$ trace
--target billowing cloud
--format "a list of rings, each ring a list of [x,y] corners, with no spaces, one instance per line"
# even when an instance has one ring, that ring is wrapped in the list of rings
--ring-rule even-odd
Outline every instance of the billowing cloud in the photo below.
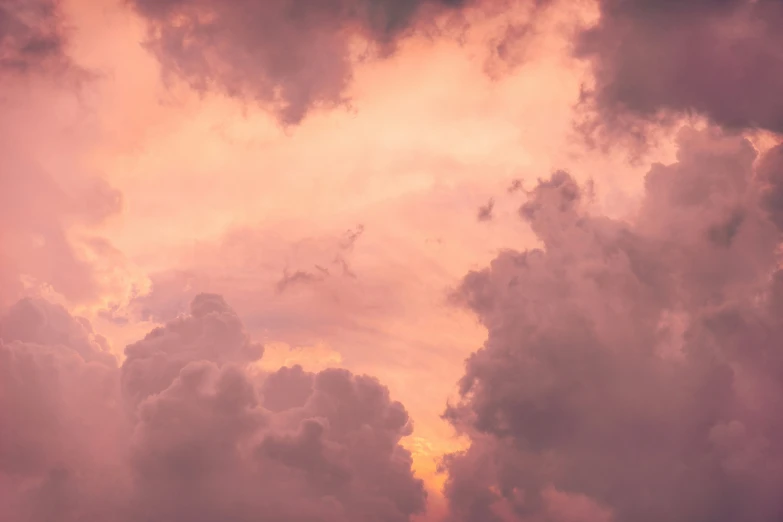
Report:
[[[296,366],[265,374],[252,373],[250,364],[263,354],[260,346],[251,343],[236,315],[220,296],[200,293],[192,302],[190,314],[169,322],[127,348],[125,361],[119,368],[103,339],[93,334],[87,321],[71,317],[63,308],[36,300],[23,300],[0,317],[0,480],[0,510],[9,522],[100,520],[123,522],[146,520],[235,520],[404,521],[424,509],[425,495],[422,483],[411,474],[411,454],[398,443],[413,429],[407,412],[376,379],[337,369],[309,373]]]
[[[297,124],[315,107],[334,107],[348,102],[347,89],[351,80],[353,63],[362,49],[370,45],[383,57],[393,53],[399,40],[416,30],[431,28],[437,15],[452,13],[477,1],[470,0],[337,0],[306,5],[289,0],[223,2],[210,0],[129,0],[134,10],[149,23],[148,46],[161,61],[164,72],[182,78],[199,90],[215,89],[230,95],[254,100],[273,109],[283,124]]]
[[[264,348],[251,342],[245,332],[238,317],[219,295],[200,294],[193,299],[188,316],[178,318],[151,332],[142,340],[128,346],[125,350],[126,357],[122,369],[123,390],[126,396],[136,404],[166,389],[190,362],[211,361],[219,364],[234,363],[242,365],[260,358]]]
[[[117,406],[119,397],[116,359],[109,353],[105,340],[94,334],[86,321],[71,317],[63,308],[40,300],[24,299],[0,316],[0,482],[0,510],[9,521],[75,520],[77,513],[95,515],[104,507],[103,502],[112,498],[114,467],[122,457],[122,445],[127,439],[122,416]]]
[[[651,167],[639,214],[629,223],[589,214],[590,188],[561,171],[532,188],[527,177],[514,182],[502,198],[490,199],[488,177],[535,172],[568,155],[560,135],[582,71],[564,70],[561,42],[503,16],[459,51],[447,44],[425,51],[417,37],[474,8],[519,9],[551,1],[329,0],[311,7],[296,1],[124,0],[141,20],[110,4],[105,17],[88,1],[67,2],[77,42],[70,50],[58,0],[0,0],[0,73],[2,80],[0,143],[0,348],[0,512],[11,522],[98,520],[117,522],[173,520],[408,520],[425,506],[422,484],[411,473],[408,413],[377,380],[338,369],[307,371],[336,363],[380,376],[406,401],[424,434],[416,467],[452,445],[432,425],[474,326],[443,310],[441,287],[510,238],[528,245],[529,229],[503,228],[509,200],[528,197],[519,214],[543,245],[541,250],[502,253],[487,270],[470,273],[457,294],[490,331],[486,346],[469,359],[459,399],[446,416],[471,442],[470,450],[446,458],[448,502],[453,520],[616,521],[779,520],[783,465],[781,408],[783,279],[778,257],[783,218],[783,157],[780,146],[760,158],[749,142],[725,132],[684,130],[676,163]],[[586,95],[601,130],[642,132],[668,118],[698,113],[723,127],[780,131],[780,6],[771,0],[667,2],[598,0],[598,24],[580,34],[575,53],[592,63],[596,83]],[[343,105],[353,94],[366,110],[355,126],[339,113],[304,127],[295,139],[274,137],[264,117],[229,126],[237,100],[270,109],[283,124],[297,124],[313,110]],[[523,82],[488,82],[474,66],[476,40],[496,46],[492,57],[515,64],[539,52],[551,54],[542,66],[523,71]],[[94,92],[66,93],[46,73],[72,66],[68,52],[97,68],[112,70]],[[106,335],[126,339],[148,321],[163,325],[127,347],[122,361],[88,323],[41,299],[17,299],[43,293],[95,317]],[[164,109],[158,106],[157,64],[169,77],[221,96]],[[124,254],[154,273],[151,293],[115,299],[111,278],[123,272]],[[410,53],[367,72],[353,90],[352,74],[367,55],[387,59],[413,34]],[[547,28],[574,27],[566,9],[547,20]],[[325,230],[341,230],[360,222],[368,226],[339,235],[318,239]],[[274,342],[266,355],[245,329]],[[401,85],[424,70],[436,80]],[[123,198],[111,185],[123,188],[129,212],[117,220]],[[153,60],[136,47],[144,32]],[[277,360],[302,361],[303,367],[277,368]],[[581,174],[602,178],[588,159]],[[346,187],[359,194],[344,206]]]
[[[754,167],[757,153],[747,140],[718,131],[684,129],[678,137],[679,150],[676,163],[653,165],[646,177],[646,194],[636,219],[628,223],[588,214],[583,189],[567,173],[560,171],[534,188],[519,213],[543,242],[543,249],[503,252],[484,270],[472,272],[464,279],[456,296],[476,313],[489,332],[485,345],[469,358],[460,386],[461,399],[447,409],[446,418],[471,439],[471,448],[444,461],[449,477],[446,490],[454,521],[530,520],[643,521],[743,520],[769,522],[783,517],[783,424],[780,413],[783,402],[783,331],[779,259],[779,150],[773,150]]]
[[[596,84],[587,97],[597,110],[600,129],[617,136],[629,131],[639,131],[646,121],[659,122],[686,115],[701,115],[724,127],[736,129],[758,128],[783,133],[783,101],[779,94],[783,89],[783,35],[779,29],[783,23],[783,5],[777,0],[699,0],[682,2],[647,0],[600,0],[600,21],[578,37],[576,44],[576,53],[593,61]]]
[[[67,347],[87,362],[98,361],[111,365],[116,363],[116,359],[111,353],[106,339],[94,333],[88,321],[74,318],[61,306],[49,303],[41,299],[24,298],[8,309],[0,319],[0,337],[7,342],[15,341],[38,344],[43,346],[62,345]]]

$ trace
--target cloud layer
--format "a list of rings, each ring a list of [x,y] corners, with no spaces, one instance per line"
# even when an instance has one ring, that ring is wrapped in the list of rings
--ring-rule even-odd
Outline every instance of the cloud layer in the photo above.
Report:
[[[162,2],[131,0],[131,5],[149,23],[149,47],[161,62],[165,73],[181,77],[199,90],[217,89],[231,96],[254,100],[272,109],[284,124],[298,124],[313,107],[332,107],[346,103],[358,41],[377,47],[383,57],[392,53],[401,39],[415,32],[431,30],[441,15],[459,16],[465,28],[471,15],[488,15],[504,20],[503,27],[516,27],[514,3],[499,5],[479,1],[429,0],[382,1],[378,0],[336,0],[308,10],[289,0],[266,2],[213,2],[209,0],[173,0]],[[596,83],[585,92],[585,100],[599,115],[591,120],[592,126],[614,135],[638,131],[649,121],[663,122],[685,115],[697,114],[710,118],[715,124],[736,129],[760,128],[776,132],[783,132],[783,105],[778,94],[783,88],[783,43],[778,28],[783,22],[783,8],[777,0],[700,0],[688,2],[658,2],[651,0],[600,0],[598,22],[575,32],[574,55],[591,61]],[[519,3],[536,10],[553,2],[530,0]],[[526,45],[504,36],[505,45]]]
[[[94,335],[86,321],[73,318],[62,308],[44,301],[22,300],[0,319],[0,408],[4,412],[0,433],[0,510],[13,522],[93,520],[236,520],[403,521],[424,508],[425,495],[421,481],[412,476],[410,454],[399,445],[400,438],[411,433],[411,423],[403,406],[389,398],[388,390],[373,379],[337,369],[311,374],[298,367],[284,368],[269,375],[249,371],[263,350],[249,340],[233,310],[217,295],[200,294],[193,300],[190,314],[153,331],[126,350],[126,360],[119,368],[102,339]]]
[[[783,482],[783,425],[779,412],[783,402],[783,324],[780,313],[783,272],[778,268],[780,151],[772,151],[754,168],[757,153],[747,140],[712,129],[701,131],[685,129],[680,133],[677,163],[653,166],[646,177],[646,195],[637,218],[630,224],[586,213],[583,190],[565,171],[539,183],[519,212],[541,239],[544,249],[502,253],[488,268],[468,274],[458,292],[459,299],[476,312],[489,333],[485,346],[470,358],[461,385],[461,401],[449,407],[445,417],[473,440],[469,451],[447,458],[448,493],[455,521],[504,520],[505,514],[521,520],[649,521],[740,520],[770,522],[783,516],[780,492]],[[579,515],[562,514],[573,508]]]
[[[212,182],[235,186],[224,195],[256,207],[255,191],[306,214],[313,200],[264,178],[217,176],[245,164],[280,177],[310,169],[300,184],[340,195],[355,184],[330,178],[358,147],[349,132],[319,143],[311,126],[291,154],[317,158],[294,168],[283,161],[258,166],[235,148],[204,146],[212,131],[187,135],[171,157],[166,145],[145,150],[154,182],[143,186],[136,175],[116,174],[135,160],[106,152],[79,101],[53,82],[51,72],[76,71],[59,0],[0,0],[0,78],[4,116],[0,126],[0,417],[0,511],[12,522],[103,520],[111,522],[190,520],[404,521],[423,511],[426,497],[401,440],[412,432],[408,413],[376,379],[339,369],[309,372],[300,367],[269,370],[238,314],[218,295],[200,293],[218,287],[239,308],[248,327],[307,346],[324,340],[348,366],[362,364],[403,390],[415,380],[411,410],[427,411],[428,388],[446,372],[455,350],[430,346],[461,335],[451,323],[424,320],[441,312],[430,291],[450,276],[437,256],[475,258],[454,248],[417,263],[412,230],[457,206],[436,196],[421,202],[433,211],[374,220],[393,233],[378,237],[366,216],[352,216],[351,223],[368,223],[368,238],[354,228],[343,237],[303,243],[289,255],[268,236],[294,237],[287,225],[227,234],[222,250],[204,245],[200,265],[163,259],[150,294],[113,296],[111,274],[122,272],[124,259],[95,228],[121,212],[123,197],[88,166],[105,154],[114,178],[135,192],[136,218],[151,228],[174,214],[157,211],[178,196],[185,226],[161,236],[188,246],[205,237],[201,222],[228,222],[214,206]],[[680,132],[676,162],[651,166],[638,216],[624,222],[588,212],[592,189],[560,170],[528,192],[520,179],[505,196],[528,195],[518,214],[542,242],[542,249],[502,252],[488,267],[465,276],[455,298],[475,313],[490,333],[485,346],[468,359],[458,400],[447,408],[445,418],[471,442],[469,450],[445,458],[450,518],[456,522],[507,520],[562,522],[729,521],[771,522],[783,519],[783,426],[779,412],[783,402],[783,276],[779,258],[783,216],[783,145],[761,154],[736,131],[783,131],[782,5],[777,0],[699,0],[688,2],[598,0],[597,24],[577,31],[573,53],[591,64],[595,82],[584,93],[592,131],[646,139],[649,129],[691,114],[708,118],[711,128]],[[462,22],[495,3],[476,0],[330,0],[304,9],[297,1],[123,0],[145,24],[147,46],[165,74],[212,96],[204,106],[172,113],[186,129],[212,124],[199,111],[221,111],[236,101],[258,103],[285,125],[299,124],[312,110],[348,104],[354,68],[368,56],[388,58],[412,35],[433,34],[452,16]],[[391,105],[360,131],[394,144],[407,138],[446,156],[494,130],[494,120],[468,133],[459,126],[432,143],[385,119],[393,112],[415,112],[435,95],[418,104]],[[87,321],[30,294],[53,294],[69,306],[90,304],[109,330],[149,320],[165,324],[127,347],[121,365]],[[466,219],[451,227],[452,241],[469,251],[467,223],[478,220],[483,240],[504,217],[503,201],[471,191]],[[444,186],[457,179],[459,157],[434,166],[414,157],[412,168],[443,170]],[[106,98],[130,106],[139,127],[153,128],[157,117],[117,94]],[[497,55],[528,29],[509,20]],[[90,47],[112,28],[82,41],[81,54],[96,59]],[[529,92],[558,91],[553,74]],[[551,123],[548,115],[524,123],[528,131]],[[325,147],[346,147],[345,156],[321,156]],[[398,97],[391,72],[378,83]],[[396,171],[400,164],[378,157],[378,168]],[[232,199],[223,209],[232,219],[242,213]],[[477,147],[476,157],[492,165],[488,148]],[[398,156],[402,146],[365,154]],[[132,245],[150,241],[142,224]],[[200,182],[190,170],[206,158]],[[381,200],[400,197],[380,185]],[[407,184],[392,172],[387,187]],[[454,89],[450,77],[431,89]],[[133,63],[122,78],[136,76]]]
[[[347,92],[358,47],[370,45],[382,56],[391,55],[400,39],[419,29],[433,28],[434,17],[475,2],[468,0],[334,0],[305,6],[299,2],[288,0],[226,2],[207,0],[130,0],[130,4],[149,24],[149,47],[160,60],[165,73],[180,77],[199,90],[216,89],[229,95],[253,100],[271,108],[283,124],[298,124],[313,107],[331,108],[348,102]]]
[[[634,130],[646,121],[664,121],[668,118],[692,114],[705,116],[718,125],[736,130],[757,128],[783,133],[783,101],[779,95],[783,88],[783,36],[779,29],[783,21],[783,6],[778,0],[699,0],[684,2],[645,0],[600,0],[601,17],[597,25],[583,32],[576,40],[576,55],[592,60],[596,84],[588,97],[600,114],[596,124],[615,134]]]

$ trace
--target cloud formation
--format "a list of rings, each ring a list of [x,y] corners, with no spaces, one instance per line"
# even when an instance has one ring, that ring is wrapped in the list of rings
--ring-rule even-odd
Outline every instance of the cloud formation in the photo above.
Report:
[[[298,124],[313,107],[331,108],[346,103],[354,65],[359,55],[357,41],[376,48],[380,57],[391,55],[401,40],[412,33],[432,30],[442,15],[459,16],[465,28],[472,15],[498,17],[506,33],[492,51],[501,60],[515,61],[502,50],[511,45],[526,46],[526,35],[550,0],[534,0],[494,4],[477,0],[337,0],[305,9],[290,0],[262,2],[216,2],[209,0],[128,1],[149,26],[147,45],[161,63],[165,74],[181,78],[200,91],[215,90],[270,107],[283,124]],[[777,0],[700,0],[685,2],[658,2],[654,0],[599,0],[599,22],[574,32],[574,55],[591,61],[596,83],[585,91],[585,101],[597,114],[590,128],[616,136],[628,132],[641,132],[639,127],[693,114],[709,117],[715,124],[736,129],[760,128],[776,132],[783,132],[783,105],[778,94],[783,88],[783,40],[778,29],[783,22],[783,8]],[[534,17],[516,27],[519,6]]]
[[[60,0],[1,0],[0,5],[0,72],[4,74],[13,73],[27,73],[39,70],[43,67],[61,66],[69,62],[65,51],[66,37],[60,14]]]
[[[579,35],[575,43],[576,55],[592,60],[596,86],[587,93],[587,99],[598,113],[597,127],[616,136],[639,129],[647,121],[659,122],[686,115],[700,115],[723,127],[738,130],[759,128],[783,134],[783,101],[779,94],[783,89],[783,35],[779,29],[783,23],[783,5],[777,0],[699,0],[683,2],[647,0],[600,0],[600,22]]]
[[[228,95],[253,100],[271,108],[284,125],[298,124],[312,108],[344,105],[348,101],[346,92],[352,77],[353,62],[357,54],[357,37],[374,48],[380,56],[387,56],[394,52],[399,40],[416,30],[430,27],[438,15],[455,11],[475,2],[468,0],[337,0],[308,5],[289,0],[223,2],[210,0],[129,0],[130,5],[149,25],[148,46],[161,63],[165,74],[172,74],[183,79],[198,90],[217,90]]]
[[[0,110],[4,114],[0,126],[0,154],[3,158],[0,175],[0,309],[7,307],[23,296],[39,293],[53,293],[71,303],[84,303],[96,299],[106,285],[99,266],[108,256],[123,257],[104,239],[96,237],[93,229],[122,209],[122,195],[101,177],[84,166],[85,137],[95,139],[95,130],[79,97],[84,94],[81,81],[89,74],[70,57],[67,24],[63,17],[62,3],[58,0],[0,0]],[[108,271],[117,272],[117,265]]]
[[[636,220],[628,223],[586,213],[584,189],[562,170],[537,185],[519,211],[543,243],[543,249],[504,252],[485,269],[466,276],[456,295],[479,316],[489,333],[485,346],[469,358],[460,386],[461,400],[447,408],[446,418],[473,441],[468,451],[448,457],[444,464],[449,474],[446,491],[454,521],[524,520],[645,522],[702,520],[772,522],[783,517],[783,423],[779,414],[783,401],[783,324],[780,313],[783,286],[777,251],[780,243],[780,150],[773,150],[754,167],[758,154],[747,140],[713,129],[698,131],[686,128],[679,134],[677,162],[653,165],[646,177],[646,194]]]
[[[0,192],[0,311],[0,344],[0,510],[11,522],[58,521],[258,520],[403,521],[424,509],[425,494],[399,441],[412,430],[408,414],[375,379],[335,369],[312,373],[300,367],[261,372],[262,347],[251,340],[237,314],[217,295],[199,293],[218,289],[240,308],[249,328],[293,341],[356,341],[340,349],[349,368],[369,367],[397,379],[397,390],[435,371],[441,379],[455,351],[443,349],[430,365],[418,353],[460,333],[448,322],[425,322],[436,306],[428,292],[450,276],[442,263],[373,236],[379,223],[388,221],[393,232],[411,237],[451,206],[427,198],[431,213],[367,222],[370,235],[357,243],[362,227],[338,240],[315,241],[274,257],[267,231],[241,231],[190,268],[162,263],[151,294],[134,299],[130,308],[109,301],[100,316],[119,325],[146,319],[167,323],[128,347],[121,365],[87,322],[44,300],[18,298],[44,285],[70,304],[108,299],[107,283],[92,258],[115,255],[108,241],[92,237],[92,228],[120,211],[121,194],[80,167],[107,153],[92,135],[83,140],[88,153],[74,152],[70,135],[83,131],[84,119],[61,116],[80,111],[35,76],[70,64],[58,1],[0,1],[0,74],[4,80]],[[591,215],[586,210],[590,190],[561,170],[531,190],[518,179],[507,190],[528,198],[519,213],[545,246],[540,250],[502,253],[489,268],[466,276],[457,296],[477,314],[490,333],[487,345],[469,360],[459,400],[445,415],[472,443],[469,451],[445,459],[452,520],[616,521],[779,520],[783,515],[778,493],[783,483],[781,355],[783,280],[778,257],[783,218],[783,147],[759,155],[747,141],[724,131],[682,131],[677,162],[651,167],[640,213],[629,223]],[[345,104],[362,45],[387,58],[405,37],[434,28],[440,16],[491,3],[478,0],[332,0],[304,10],[296,1],[127,0],[149,29],[147,44],[167,73],[196,87],[269,107],[283,124],[297,124],[314,109]],[[601,0],[598,24],[580,34],[575,52],[593,64],[597,84],[586,94],[600,130],[618,135],[691,113],[705,116],[723,128],[781,130],[780,4],[770,0],[669,2]],[[168,199],[178,183],[162,184],[148,200],[137,187],[135,218]],[[492,199],[476,213],[471,191],[465,222],[502,218]],[[208,221],[220,213],[189,195],[181,203]],[[459,226],[455,239],[464,251],[438,249],[434,257],[465,257],[467,227]],[[415,385],[413,405],[425,412],[433,379]],[[229,149],[203,147],[192,161],[232,154]],[[502,59],[519,34],[508,30],[496,53]],[[436,144],[450,155],[456,141],[448,131]],[[236,178],[236,195],[263,187]],[[267,193],[309,206],[273,184]],[[139,107],[138,122],[145,127],[156,119]],[[300,142],[308,156],[321,157],[312,142]],[[115,173],[115,180],[134,186],[137,177]],[[184,156],[203,144],[184,140]],[[189,172],[179,179],[184,189],[195,184]],[[394,142],[406,127],[382,135]],[[286,245],[293,231],[278,227]],[[111,171],[127,160],[112,156]],[[323,160],[303,167],[321,172]],[[122,268],[119,252],[111,270]]]
[[[494,199],[490,198],[486,204],[480,206],[477,212],[477,220],[481,222],[490,221],[493,219],[493,213],[495,204]]]
[[[69,232],[72,227],[92,227],[121,210],[122,195],[101,179],[66,170],[56,173],[70,187],[67,191],[57,179],[31,158],[35,150],[21,152],[27,145],[16,146],[25,133],[19,133],[12,117],[0,125],[0,136],[9,137],[2,147],[5,159],[0,171],[0,237],[3,247],[0,257],[0,306],[7,306],[24,294],[26,285],[45,284],[72,302],[82,302],[96,298],[101,286],[97,271],[81,250],[80,246],[100,258],[111,253],[112,248],[106,241],[92,239],[77,245]]]
[[[3,413],[0,435],[0,510],[11,522],[96,520],[125,521],[154,520],[213,520],[404,521],[424,509],[425,495],[422,483],[412,475],[410,453],[398,444],[413,429],[406,411],[376,379],[333,368],[314,374],[295,366],[262,376],[251,371],[249,364],[259,358],[263,350],[250,341],[236,315],[220,296],[200,293],[192,302],[190,314],[165,324],[127,348],[125,361],[119,367],[102,339],[93,334],[87,321],[71,317],[63,308],[41,301],[23,300],[0,318],[0,404]]]

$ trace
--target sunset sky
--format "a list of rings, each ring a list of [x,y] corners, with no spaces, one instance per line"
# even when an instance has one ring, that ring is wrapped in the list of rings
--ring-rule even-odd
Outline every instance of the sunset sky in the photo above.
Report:
[[[0,509],[13,522],[315,521],[592,522],[773,522],[783,519],[783,273],[779,268],[783,205],[783,9],[779,0],[108,0],[0,0]]]

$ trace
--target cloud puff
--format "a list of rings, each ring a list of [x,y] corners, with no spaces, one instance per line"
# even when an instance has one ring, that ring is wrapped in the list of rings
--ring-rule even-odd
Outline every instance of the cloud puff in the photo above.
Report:
[[[777,0],[699,0],[683,2],[647,0],[600,0],[600,20],[595,26],[583,32],[576,41],[576,54],[592,60],[596,83],[588,98],[598,111],[600,128],[609,132],[637,130],[640,123],[691,114],[706,116],[713,122],[724,127],[736,129],[758,128],[783,133],[783,99],[778,95],[783,89],[783,35],[779,29],[783,23],[783,5]]]
[[[411,456],[398,442],[411,432],[411,423],[402,405],[390,399],[388,390],[371,377],[356,376],[344,370],[327,370],[314,374],[295,367],[260,376],[251,372],[248,363],[261,356],[261,348],[250,341],[236,315],[220,296],[201,294],[192,301],[190,314],[172,321],[127,348],[125,362],[118,368],[115,358],[107,356],[105,343],[91,332],[88,322],[70,317],[62,308],[39,301],[22,301],[0,318],[0,404],[4,413],[0,429],[0,510],[12,522],[100,519],[120,522],[146,520],[239,520],[404,521],[424,509],[425,494],[422,483],[411,474]]]
[[[313,107],[333,107],[347,102],[346,90],[351,80],[354,49],[357,36],[378,49],[382,57],[392,53],[398,41],[415,30],[430,26],[437,15],[455,11],[475,2],[468,0],[334,0],[305,5],[297,1],[285,0],[228,2],[208,0],[128,0],[134,9],[149,25],[148,46],[160,61],[165,73],[181,77],[199,90],[217,90],[229,95],[254,100],[272,108],[282,124],[298,124]]]
[[[111,353],[106,339],[94,333],[88,321],[74,318],[61,306],[52,304],[41,299],[25,298],[8,309],[0,319],[0,337],[7,342],[16,341],[26,343],[32,343],[44,346],[64,346],[88,362],[95,361],[110,365],[116,365],[116,358]]]
[[[646,177],[646,195],[637,218],[629,223],[593,216],[585,211],[584,191],[566,172],[558,172],[534,188],[519,212],[543,242],[543,249],[502,253],[485,269],[468,274],[456,296],[476,313],[489,332],[485,346],[470,357],[460,386],[461,400],[447,408],[446,418],[472,440],[469,450],[444,460],[449,476],[446,491],[454,521],[494,521],[509,516],[522,520],[709,521],[747,520],[769,522],[783,517],[783,436],[783,368],[780,271],[776,254],[781,237],[775,222],[780,211],[775,181],[780,179],[779,151],[774,151],[754,167],[757,154],[748,141],[711,129],[699,132],[687,128],[680,135],[677,162],[652,167]]]
[[[153,395],[164,391],[190,362],[209,361],[218,364],[234,363],[242,365],[257,359],[263,354],[263,348],[251,342],[244,330],[238,317],[219,295],[201,294],[192,299],[190,315],[176,319],[151,332],[142,340],[128,346],[125,350],[126,358],[122,368],[122,382],[125,395],[133,401],[134,405]]]

